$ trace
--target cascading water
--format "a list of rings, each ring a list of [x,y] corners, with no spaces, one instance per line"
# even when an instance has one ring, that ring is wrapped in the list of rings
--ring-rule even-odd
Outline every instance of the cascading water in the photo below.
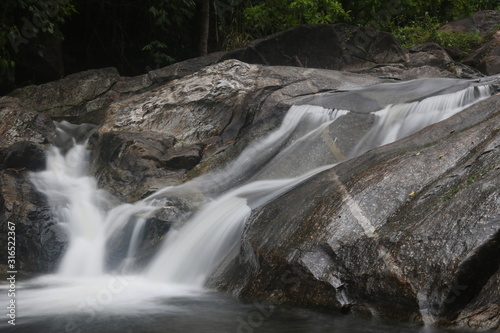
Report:
[[[210,274],[226,256],[237,253],[245,224],[253,209],[263,205],[302,182],[348,157],[351,158],[377,146],[395,141],[431,124],[449,117],[491,94],[488,86],[466,88],[452,93],[429,97],[423,100],[390,105],[374,113],[359,113],[355,110],[334,110],[311,105],[293,106],[286,115],[281,126],[265,138],[248,146],[237,159],[221,170],[209,173],[182,185],[166,188],[137,203],[119,205],[113,208],[105,193],[97,188],[96,181],[88,175],[89,157],[86,140],[76,141],[63,149],[54,147],[48,152],[46,170],[32,175],[32,179],[37,188],[46,195],[53,207],[54,217],[69,235],[69,245],[56,275],[46,279],[36,279],[47,289],[24,293],[19,300],[26,303],[25,314],[33,316],[62,312],[80,312],[91,295],[98,295],[111,288],[105,281],[115,278],[105,263],[107,244],[128,225],[133,224],[126,252],[119,270],[130,275],[121,277],[129,289],[112,295],[112,301],[99,303],[99,311],[107,312],[131,311],[130,302],[134,302],[144,310],[151,311],[158,307],[155,298],[184,295],[201,288]],[[141,238],[147,216],[163,206],[166,199],[190,188],[195,188],[212,198],[186,223],[169,231],[158,253],[142,272],[131,274],[135,253]],[[343,136],[341,129],[358,116],[362,117],[367,125],[363,128],[354,124]],[[60,135],[65,135],[66,123],[58,129]]]
[[[86,143],[75,144],[64,156],[58,148],[54,147],[49,150],[47,157],[47,170],[32,175],[32,180],[38,190],[45,194],[54,208],[54,215],[59,224],[65,227],[69,235],[69,246],[61,264],[59,273],[63,275],[101,275],[104,271],[104,246],[105,242],[104,231],[104,213],[99,203],[101,195],[93,178],[86,175],[89,159],[89,155],[86,148]],[[64,131],[58,128],[59,133]]]
[[[430,125],[446,119],[463,110],[475,102],[491,95],[490,86],[479,86],[477,87],[469,87],[460,91],[436,96],[432,96],[421,101],[390,105],[379,111],[375,112],[377,119],[373,127],[357,145],[351,153],[351,156],[357,156],[370,149],[396,141]]]
[[[133,205],[127,204],[106,211],[106,206],[110,206],[104,192],[98,189],[96,181],[87,174],[89,164],[90,154],[87,148],[88,139],[80,142],[73,140],[73,142],[64,156],[61,147],[52,147],[47,154],[47,166],[45,171],[32,174],[31,178],[37,189],[46,195],[53,208],[54,218],[67,232],[69,236],[69,246],[59,266],[58,274],[64,276],[98,276],[105,273],[105,252],[107,241],[135,215],[151,213],[158,207],[149,203],[139,202]],[[67,137],[68,133],[63,129],[68,127],[68,123],[63,123],[56,128],[59,136]],[[134,234],[136,237],[132,239],[128,253],[132,254],[135,246],[137,235],[141,230],[137,230]]]
[[[327,168],[333,163],[340,162],[335,154],[329,154],[330,146],[322,144],[321,135],[327,127],[350,112],[306,105],[292,107],[284,119],[280,128],[262,140],[251,145],[232,163],[223,170],[205,175],[193,181],[210,193],[215,186],[221,189],[236,185],[243,179],[247,179],[247,183],[230,191],[207,205],[181,229],[170,232],[157,256],[146,270],[146,277],[168,283],[181,283],[202,286],[207,276],[231,249],[235,248],[245,221],[253,208],[263,204],[314,174]],[[161,206],[161,197],[166,194],[175,195],[177,188],[167,188],[138,203],[119,206],[106,212],[103,207],[107,198],[98,190],[94,179],[86,175],[89,159],[86,142],[80,143],[75,142],[64,157],[58,148],[51,149],[47,158],[47,170],[33,175],[33,181],[39,190],[46,194],[55,208],[55,215],[62,224],[67,226],[70,237],[69,247],[61,262],[59,274],[79,276],[103,274],[106,241],[138,214],[150,213]],[[431,124],[444,119],[460,111],[472,103],[491,94],[487,86],[469,88],[453,93],[430,97],[421,101],[388,106],[375,114],[377,119],[372,127],[357,144],[350,156],[355,156],[368,149],[395,141]],[[138,219],[125,260],[133,260],[133,256],[145,219]],[[293,162],[293,168],[286,168],[284,164],[304,154],[309,153],[316,146],[322,147],[315,158],[310,156],[300,163]]]

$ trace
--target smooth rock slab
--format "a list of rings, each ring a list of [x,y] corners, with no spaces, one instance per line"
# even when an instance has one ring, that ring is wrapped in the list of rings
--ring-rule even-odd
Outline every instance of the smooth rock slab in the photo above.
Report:
[[[308,69],[289,67],[272,67],[248,64],[235,60],[230,60],[204,68],[196,73],[167,83],[155,89],[114,102],[99,116],[98,140],[94,171],[99,181],[99,185],[125,201],[134,201],[165,186],[180,184],[183,180],[224,165],[238,154],[252,140],[263,135],[278,126],[286,111],[296,102],[311,94],[334,89],[348,90],[377,83],[382,80],[370,76],[317,69]],[[168,137],[172,139],[176,145],[157,146]]]
[[[466,326],[482,329],[499,328],[498,297],[498,277],[500,255],[500,96],[494,96],[442,122],[429,127],[403,140],[374,150],[319,174],[254,212],[248,222],[238,257],[224,262],[211,278],[210,285],[239,297],[263,300],[275,303],[316,307],[441,325]]]

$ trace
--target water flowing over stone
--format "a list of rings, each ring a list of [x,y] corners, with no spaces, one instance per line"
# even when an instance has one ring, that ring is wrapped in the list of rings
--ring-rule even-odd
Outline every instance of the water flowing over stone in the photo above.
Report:
[[[59,127],[60,141],[65,143],[66,154],[56,147],[49,151],[46,171],[33,174],[33,180],[38,189],[45,193],[54,206],[56,219],[67,228],[70,238],[70,243],[59,270],[59,274],[78,276],[83,275],[96,276],[106,272],[105,261],[107,244],[117,234],[122,234],[128,223],[133,223],[125,257],[121,259],[125,268],[129,269],[145,223],[145,217],[158,209],[166,196],[171,196],[186,187],[197,188],[209,196],[220,196],[207,204],[188,222],[177,230],[172,230],[168,235],[162,248],[147,270],[146,277],[170,283],[202,286],[209,275],[228,254],[237,247],[245,223],[252,211],[312,176],[342,161],[348,156],[355,156],[374,147],[393,142],[431,124],[446,118],[460,111],[472,103],[489,95],[489,88],[484,87],[469,87],[457,92],[431,97],[410,103],[390,105],[380,111],[375,112],[375,121],[351,151],[337,147],[348,147],[343,142],[344,138],[325,130],[348,115],[349,111],[327,109],[317,106],[295,106],[290,109],[280,128],[263,139],[249,146],[237,159],[222,170],[209,173],[179,187],[169,187],[133,205],[127,204],[110,209],[105,194],[98,190],[94,179],[87,175],[89,153],[86,146],[87,139],[80,143],[73,139],[71,148],[66,129],[72,127],[65,123]],[[292,161],[299,156],[303,158],[297,161]]]
[[[422,321],[429,325],[454,325],[487,329],[499,329],[498,301],[498,270],[500,266],[498,241],[500,233],[498,224],[499,200],[499,125],[500,97],[496,96],[483,100],[489,93],[489,88],[473,88],[473,95],[481,101],[450,118],[391,144],[377,148],[322,172],[253,212],[244,231],[239,256],[222,263],[210,279],[209,285],[240,297],[262,300],[277,304],[316,306],[375,316],[390,317],[406,321]],[[452,109],[440,108],[443,113],[460,111],[464,105],[448,102],[452,100],[470,103],[464,96],[472,96],[469,90],[422,101],[421,105],[448,105]],[[404,106],[396,105],[383,111],[419,110],[417,105]],[[386,131],[379,133],[381,138],[392,131]],[[429,115],[427,111],[419,115],[424,118]]]
[[[302,100],[303,105],[293,105],[284,117],[281,126],[245,148],[240,155],[221,169],[211,171],[180,185],[165,187],[133,203],[120,204],[97,186],[97,180],[90,176],[91,168],[88,139],[93,129],[64,123],[57,125],[58,136],[48,153],[46,170],[32,173],[31,177],[38,190],[44,193],[51,205],[53,217],[69,236],[69,243],[56,275],[42,282],[58,290],[68,281],[68,292],[75,297],[71,300],[51,293],[51,308],[41,310],[40,314],[57,313],[86,296],[76,291],[80,284],[91,290],[93,281],[109,278],[112,274],[135,279],[123,300],[144,302],[146,310],[154,307],[151,294],[135,297],[133,289],[149,283],[155,286],[163,285],[168,295],[177,296],[176,287],[183,294],[202,289],[207,284],[243,296],[254,296],[261,291],[267,300],[291,304],[324,306],[347,311],[378,283],[383,287],[393,283],[400,294],[402,320],[423,320],[427,311],[433,316],[431,297],[443,298],[442,294],[433,294],[423,287],[419,290],[412,282],[415,276],[406,277],[390,247],[384,245],[387,240],[378,236],[384,225],[384,211],[393,211],[425,186],[436,180],[431,172],[421,176],[425,181],[420,187],[410,188],[402,181],[388,193],[398,200],[387,205],[357,197],[348,186],[362,186],[346,175],[349,170],[361,178],[392,178],[382,173],[364,173],[375,148],[403,139],[428,126],[452,116],[491,95],[492,90],[487,83],[459,80],[411,81],[416,90],[403,95],[394,94],[408,83],[322,94]],[[150,262],[137,264],[138,253],[153,216],[180,208],[179,202],[187,202],[187,221],[174,221]],[[109,117],[120,122],[109,121],[100,128],[110,131],[101,135],[115,136],[120,126],[124,127],[127,140],[134,142],[141,123],[178,131],[166,117],[161,125],[145,117],[148,109],[138,105],[132,110],[133,122],[127,123],[127,113],[115,105]],[[346,282],[347,271],[341,258],[357,258],[374,251],[379,254],[382,266],[376,269],[362,261],[358,277],[372,270],[389,278],[367,282],[357,277]],[[361,304],[358,312],[387,315],[387,306]],[[342,241],[347,234],[367,247],[359,252],[349,252],[357,243],[344,248]],[[23,297],[31,303],[29,313],[36,316],[41,298],[28,292]],[[297,292],[295,283],[287,283],[287,271],[300,281],[317,281]],[[187,141],[210,135],[192,127],[183,138]],[[175,148],[177,142],[166,133],[161,138],[167,150]],[[428,92],[428,84],[434,87],[445,84],[439,91]],[[348,225],[353,218],[357,221],[355,226],[333,223],[338,219]],[[118,155],[130,147],[132,143],[109,155]],[[190,146],[199,158],[203,149]],[[161,110],[167,101],[157,98]],[[362,166],[352,161],[361,155]],[[393,171],[402,177],[403,171],[394,167]],[[216,100],[220,96],[212,91],[209,95]],[[453,309],[445,308],[442,313],[452,313]],[[174,111],[172,119],[181,119]],[[106,306],[104,311],[117,311]],[[256,69],[244,67],[248,73]],[[266,276],[280,285],[273,285]]]
[[[80,129],[82,126],[73,126],[63,122],[58,129],[59,134],[56,140],[60,146],[54,146],[48,152],[46,170],[32,174],[32,180],[38,190],[45,194],[52,206],[55,219],[69,234],[69,245],[63,258],[58,271],[62,276],[98,276],[105,273],[105,253],[107,241],[136,214],[146,212],[153,208],[142,204],[120,206],[107,212],[106,208],[109,204],[104,193],[97,188],[96,181],[87,174],[89,163],[89,152],[87,148],[87,138],[78,143],[66,130],[71,129]]]

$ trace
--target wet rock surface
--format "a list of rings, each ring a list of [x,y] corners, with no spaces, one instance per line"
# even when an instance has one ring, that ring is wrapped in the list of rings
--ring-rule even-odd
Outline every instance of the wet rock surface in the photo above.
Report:
[[[45,167],[45,157],[44,152],[53,140],[55,133],[55,128],[50,118],[31,110],[24,108],[16,98],[2,97],[0,101],[0,117],[2,121],[0,125],[0,239],[2,244],[7,244],[7,234],[9,226],[15,225],[16,238],[17,268],[22,272],[31,272],[35,271],[48,272],[53,271],[57,262],[53,259],[59,257],[66,245],[67,239],[62,231],[51,218],[49,205],[43,195],[36,191],[30,180],[30,172],[40,170]],[[7,250],[0,254],[1,263],[7,263]]]
[[[247,224],[239,256],[223,264],[212,278],[211,285],[240,297],[291,305],[305,304],[322,308],[394,318],[407,321],[421,321],[442,325],[498,328],[498,296],[496,284],[500,264],[499,185],[500,138],[499,133],[500,97],[494,96],[449,119],[393,144],[381,147],[317,175],[253,213]]]
[[[190,178],[224,164],[234,157],[256,136],[261,136],[278,126],[289,107],[304,96],[332,89],[348,89],[375,84],[381,80],[373,77],[318,69],[305,69],[289,67],[271,67],[247,64],[236,60],[229,60],[206,68],[192,75],[173,81],[153,90],[112,103],[100,119],[97,159],[95,170],[100,185],[125,201],[134,201],[165,186],[180,184],[185,178]]]

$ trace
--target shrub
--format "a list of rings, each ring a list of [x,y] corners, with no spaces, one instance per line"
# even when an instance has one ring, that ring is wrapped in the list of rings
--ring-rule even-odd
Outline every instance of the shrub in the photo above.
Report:
[[[437,43],[443,47],[457,47],[466,54],[470,53],[474,49],[484,42],[484,39],[480,36],[478,31],[474,32],[465,33],[449,31],[436,31],[433,41]]]
[[[444,47],[457,47],[465,54],[467,54],[484,42],[484,39],[480,36],[478,31],[465,33],[449,31],[437,31],[441,24],[439,21],[426,15],[420,22],[413,22],[409,26],[401,27],[395,27],[392,32],[404,48],[407,48],[427,42],[434,42]]]

